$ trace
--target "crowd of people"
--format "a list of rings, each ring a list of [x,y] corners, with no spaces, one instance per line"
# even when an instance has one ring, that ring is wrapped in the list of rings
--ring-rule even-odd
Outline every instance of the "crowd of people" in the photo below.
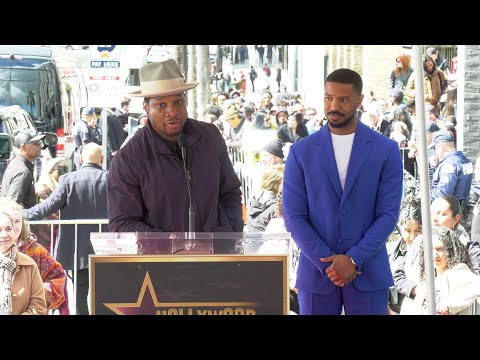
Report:
[[[260,100],[256,102],[245,100],[245,94],[236,92],[214,94],[211,104],[205,107],[204,118],[217,124],[227,144],[238,175],[250,180],[251,189],[246,200],[246,231],[265,231],[269,221],[276,221],[275,196],[283,192],[284,208],[288,194],[284,188],[288,178],[285,173],[283,183],[279,186],[280,178],[271,167],[280,162],[288,165],[289,152],[307,142],[300,140],[326,127],[330,130],[332,141],[336,150],[331,121],[338,115],[346,115],[341,111],[328,113],[326,109],[318,114],[314,108],[304,106],[301,100],[295,102],[279,93],[274,97],[269,89],[263,89]],[[472,207],[480,192],[474,178],[472,162],[456,146],[456,94],[455,83],[451,81],[457,67],[446,69],[446,60],[441,58],[437,49],[429,48],[424,56],[426,129],[428,149],[430,194],[433,212],[438,206],[438,200],[451,195],[458,203],[458,223],[452,229],[469,251],[475,253],[480,239],[473,233],[479,217],[475,215],[472,224]],[[403,168],[403,186],[401,191],[402,205],[413,197],[419,202],[417,155],[418,123],[415,108],[414,84],[409,56],[402,55],[396,58],[396,66],[391,75],[389,99],[376,99],[372,91],[359,102],[355,108],[357,117],[360,123],[394,141],[400,151]],[[387,245],[391,269],[393,273],[409,247],[400,239],[405,233],[399,230],[406,221],[400,219],[386,236],[391,240]],[[389,313],[400,313],[398,301],[393,302],[393,297],[403,299],[392,282],[389,292]],[[342,160],[335,151],[331,155],[337,162],[339,175],[346,172],[349,161]],[[310,153],[320,156],[317,152],[308,151],[294,160],[304,162]],[[287,227],[296,244],[300,245],[299,235]],[[419,224],[414,222],[412,232],[417,237]],[[352,144],[342,142],[341,149],[351,149]],[[295,177],[294,188],[300,188],[299,179]],[[435,222],[435,227],[443,226],[443,222]],[[309,198],[301,204],[311,204]],[[304,276],[296,282],[307,281]],[[317,288],[314,295],[323,291]],[[271,142],[261,147],[267,139]],[[276,163],[271,163],[272,159],[279,159]],[[341,136],[339,141],[347,141]],[[331,214],[339,211],[331,209]],[[339,235],[329,235],[335,239]],[[306,214],[304,209],[299,213]],[[304,231],[304,223],[300,228]],[[305,175],[303,167],[301,173]]]
[[[87,224],[78,228],[78,259],[74,260],[74,227],[64,224],[48,232],[39,225],[31,229],[27,221],[49,217],[53,219],[109,219],[104,231],[121,232],[193,231],[201,232],[290,232],[293,242],[290,286],[291,310],[298,314],[426,314],[426,286],[421,213],[417,176],[417,150],[418,124],[415,113],[414,84],[409,56],[400,55],[390,78],[390,99],[376,99],[371,90],[366,98],[360,75],[351,69],[336,69],[325,80],[324,108],[320,110],[304,104],[301,95],[288,92],[277,74],[277,94],[265,85],[256,101],[248,100],[245,87],[247,75],[240,71],[227,85],[222,73],[221,87],[198,119],[189,118],[185,94],[199,83],[186,81],[174,59],[146,64],[140,70],[140,90],[128,95],[143,98],[142,122],[135,134],[128,134],[129,97],[123,98],[118,109],[105,109],[100,119],[109,123],[108,134],[102,136],[94,107],[85,107],[75,127],[75,171],[67,173],[64,158],[50,159],[36,185],[33,176],[33,162],[40,154],[43,136],[32,132],[20,132],[14,140],[19,154],[8,166],[2,183],[0,203],[0,312],[9,314],[57,312],[68,315],[71,289],[76,288],[76,314],[88,314],[88,256],[94,253],[88,234],[97,230]],[[434,258],[436,274],[437,310],[439,314],[472,314],[474,301],[480,294],[480,226],[479,222],[480,173],[462,151],[456,149],[455,94],[441,72],[444,65],[435,49],[428,49],[424,59],[426,118]],[[102,169],[102,146],[107,148],[108,170]],[[264,77],[272,76],[267,62],[262,62]],[[253,84],[257,75],[252,66],[248,75]],[[28,288],[20,296],[19,285]]]

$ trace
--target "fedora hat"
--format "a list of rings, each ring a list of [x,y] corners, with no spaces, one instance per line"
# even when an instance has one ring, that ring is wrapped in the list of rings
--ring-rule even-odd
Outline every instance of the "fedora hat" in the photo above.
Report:
[[[130,96],[135,97],[147,97],[167,96],[193,89],[200,83],[196,82],[186,82],[175,60],[170,59],[160,62],[148,63],[142,66],[139,71],[140,79],[140,90],[129,93]]]

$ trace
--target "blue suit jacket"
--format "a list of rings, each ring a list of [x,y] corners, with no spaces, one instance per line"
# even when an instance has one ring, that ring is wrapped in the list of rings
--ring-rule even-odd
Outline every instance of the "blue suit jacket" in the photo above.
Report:
[[[401,156],[397,143],[358,122],[347,172],[344,191],[342,191],[330,133],[328,126],[292,145],[286,163],[283,187],[283,214],[286,227],[301,250],[296,287],[309,292],[321,294],[330,294],[336,288],[324,271],[331,263],[320,262],[320,258],[336,254],[346,254],[352,257],[362,273],[352,282],[359,291],[371,291],[389,288],[393,283],[385,244],[398,219],[402,193],[403,171]]]

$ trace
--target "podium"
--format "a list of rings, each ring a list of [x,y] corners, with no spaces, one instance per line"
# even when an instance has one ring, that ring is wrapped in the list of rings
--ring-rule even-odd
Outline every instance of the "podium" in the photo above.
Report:
[[[96,254],[89,257],[90,280],[90,313],[95,315],[284,315],[289,313],[289,269],[291,262],[291,240],[290,233],[176,233],[158,232],[156,233],[91,233],[91,242]]]

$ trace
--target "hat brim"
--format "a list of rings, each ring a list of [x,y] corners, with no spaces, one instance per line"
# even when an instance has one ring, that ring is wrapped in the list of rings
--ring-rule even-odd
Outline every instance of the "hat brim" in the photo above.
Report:
[[[150,93],[143,93],[142,94],[141,89],[133,92],[127,94],[133,97],[144,97],[148,98],[155,97],[172,95],[193,89],[199,85],[199,82],[187,82],[185,86],[173,89],[164,90],[160,90]]]
[[[28,141],[29,142],[38,141],[43,139],[44,137],[45,139],[46,134],[38,134]]]

